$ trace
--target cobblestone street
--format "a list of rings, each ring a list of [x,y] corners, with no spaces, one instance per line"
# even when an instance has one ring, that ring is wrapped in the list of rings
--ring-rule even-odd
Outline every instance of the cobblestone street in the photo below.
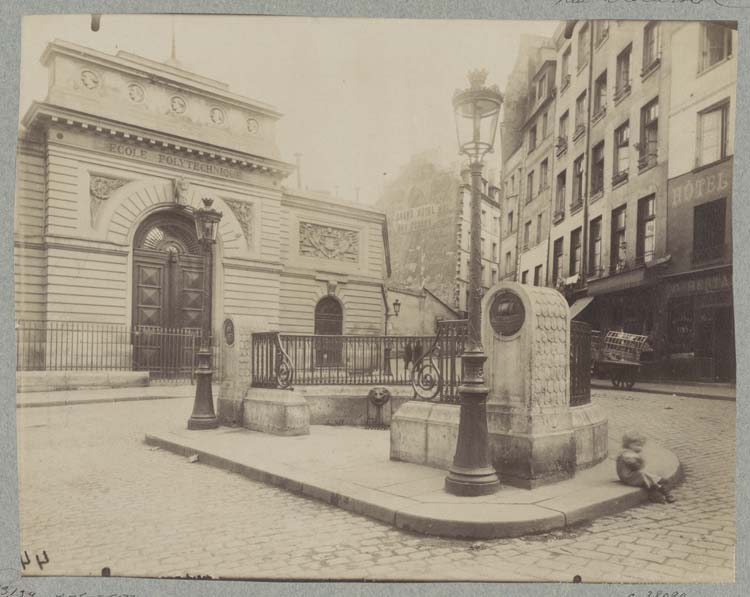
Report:
[[[611,435],[618,438],[626,428],[638,428],[679,455],[685,469],[685,480],[675,492],[676,504],[650,504],[564,531],[515,539],[474,542],[412,535],[357,515],[146,446],[143,441],[144,432],[164,429],[189,416],[192,399],[25,409],[18,410],[22,550],[49,555],[43,575],[99,575],[102,568],[110,566],[113,576],[174,576],[187,574],[229,578],[545,580],[572,581],[576,574],[586,581],[658,582],[733,581],[735,563],[735,402],[595,389],[592,397],[609,414]]]

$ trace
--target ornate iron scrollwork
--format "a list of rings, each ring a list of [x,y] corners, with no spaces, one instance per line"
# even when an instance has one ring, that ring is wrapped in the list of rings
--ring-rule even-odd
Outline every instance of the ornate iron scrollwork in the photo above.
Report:
[[[283,347],[280,340],[280,334],[277,333],[275,337],[276,348],[275,371],[276,382],[278,387],[282,389],[290,388],[294,378],[294,365],[291,359],[286,352]]]
[[[422,354],[415,362],[412,373],[412,385],[416,395],[423,400],[433,400],[441,395],[443,384],[443,379],[441,371],[436,362],[436,358],[440,355],[440,346],[438,342],[440,336],[438,333],[429,349]]]

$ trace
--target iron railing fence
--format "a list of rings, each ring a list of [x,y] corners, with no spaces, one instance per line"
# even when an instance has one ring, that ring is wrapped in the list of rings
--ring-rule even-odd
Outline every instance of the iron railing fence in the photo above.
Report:
[[[298,385],[412,385],[414,389],[413,399],[453,403],[458,402],[458,391],[461,381],[461,357],[467,336],[467,320],[439,321],[437,336],[349,336],[295,335],[272,332],[256,333],[252,335],[252,385],[256,387],[286,388]],[[590,403],[591,347],[591,332],[589,324],[572,321],[570,359],[570,405],[575,406]]]
[[[132,366],[132,353],[131,332],[126,326],[110,324],[57,321],[30,321],[22,320],[15,323],[17,356],[16,371],[84,371],[107,370],[130,370]]]
[[[364,336],[342,335],[295,335],[276,332],[256,333],[252,335],[252,385],[258,387],[289,387],[293,385],[411,385],[415,379],[423,378],[421,382],[438,391],[428,399],[451,401],[455,396],[460,380],[460,356],[463,351],[465,334],[458,333],[462,324],[445,323],[445,333],[435,336]]]
[[[571,321],[570,334],[570,406],[579,406],[590,403],[591,399],[590,390],[592,341],[591,326],[585,322]]]
[[[192,328],[166,328],[154,326],[136,326],[132,328],[121,325],[90,322],[41,321],[18,320],[16,324],[16,371],[149,371],[151,382],[193,381],[202,331]],[[220,363],[220,352],[211,337],[213,360],[214,380],[219,381]]]
[[[133,330],[133,361],[132,370],[137,371],[149,371],[151,380],[158,381],[169,381],[192,380],[197,357],[197,353],[200,346],[201,333],[200,329],[184,328],[165,328],[153,326],[136,326]]]

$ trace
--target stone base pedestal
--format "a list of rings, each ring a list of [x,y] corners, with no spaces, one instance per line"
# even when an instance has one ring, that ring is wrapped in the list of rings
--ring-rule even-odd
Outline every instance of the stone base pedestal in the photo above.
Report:
[[[608,425],[606,416],[599,406],[592,404],[588,404],[571,408],[572,421],[576,446],[576,468],[581,469],[593,466],[607,458],[608,452]]]
[[[501,473],[502,484],[531,489],[547,484],[571,478],[575,474],[576,449],[573,431],[564,431],[559,433],[537,434],[532,435],[520,434],[490,434],[490,443],[493,465]]]
[[[246,429],[279,435],[306,435],[310,433],[310,410],[303,394],[295,390],[286,390],[251,388],[242,402],[242,424]]]
[[[459,405],[437,404],[427,402],[409,401],[402,405],[392,417],[390,428],[390,459],[426,465],[448,470],[452,464],[456,449],[460,412]]]

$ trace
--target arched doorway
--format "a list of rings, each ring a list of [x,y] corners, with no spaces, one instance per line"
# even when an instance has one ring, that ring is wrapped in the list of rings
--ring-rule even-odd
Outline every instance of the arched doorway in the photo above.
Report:
[[[343,315],[340,303],[334,297],[325,297],[317,303],[315,310],[314,330],[315,336],[341,336],[343,329]],[[340,364],[342,352],[342,343],[340,338],[316,338],[316,366],[335,366]]]
[[[204,300],[210,315],[211,296],[204,297],[204,261],[192,219],[174,210],[156,213],[144,221],[135,234],[133,249],[133,284],[132,317],[134,332],[134,369],[149,370],[153,378],[167,378],[190,377],[193,371],[194,355],[198,347]]]

